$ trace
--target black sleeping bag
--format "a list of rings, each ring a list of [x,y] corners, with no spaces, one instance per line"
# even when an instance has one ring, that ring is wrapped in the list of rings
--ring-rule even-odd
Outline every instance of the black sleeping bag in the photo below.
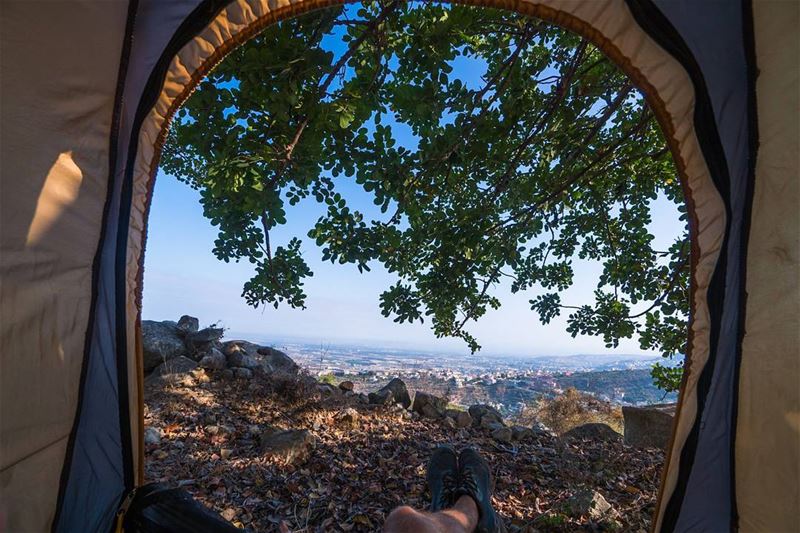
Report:
[[[126,533],[242,533],[241,529],[235,527],[220,516],[192,498],[186,491],[157,483],[151,483],[137,489],[125,515],[122,529]]]

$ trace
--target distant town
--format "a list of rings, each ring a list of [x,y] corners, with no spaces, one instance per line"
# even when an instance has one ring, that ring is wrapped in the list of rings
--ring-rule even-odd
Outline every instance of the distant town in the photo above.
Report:
[[[558,356],[534,356],[470,355],[357,345],[272,341],[273,346],[284,351],[308,372],[317,377],[329,376],[337,381],[348,380],[354,382],[356,392],[367,392],[378,389],[394,377],[401,377],[411,389],[424,391],[447,397],[452,404],[466,406],[478,403],[490,403],[506,414],[513,415],[540,398],[554,396],[571,387],[615,404],[636,405],[676,401],[676,393],[666,394],[651,383],[650,367],[662,358],[653,355],[585,354]]]

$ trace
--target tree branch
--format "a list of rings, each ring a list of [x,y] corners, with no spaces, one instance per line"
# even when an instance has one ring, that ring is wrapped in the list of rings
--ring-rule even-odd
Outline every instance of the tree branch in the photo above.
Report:
[[[378,27],[398,6],[399,2],[396,0],[384,7],[377,17],[366,24],[364,31],[355,39],[350,43],[345,53],[339,58],[318,88],[318,95],[320,99],[326,95],[329,88],[340,71],[346,64],[355,52],[367,38],[373,34]],[[298,126],[290,142],[284,149],[284,161],[282,166],[270,183],[270,188],[273,188],[278,182],[283,173],[291,163],[292,159],[292,155],[301,137],[310,121],[310,116],[305,116]]]

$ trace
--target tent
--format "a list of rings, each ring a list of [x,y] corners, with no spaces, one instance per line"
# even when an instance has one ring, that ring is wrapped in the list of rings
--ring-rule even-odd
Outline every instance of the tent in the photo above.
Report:
[[[228,52],[271,23],[337,0],[63,0],[47,1],[3,0],[0,9],[0,116],[0,358],[0,531],[109,532],[122,500],[143,481],[142,370],[140,327],[142,269],[149,203],[159,156],[170,119],[203,77]],[[800,3],[794,1],[590,0],[470,0],[473,4],[512,9],[556,23],[589,38],[625,71],[646,96],[662,126],[683,181],[691,220],[692,262],[690,349],[653,531],[800,531],[800,184],[798,164]]]

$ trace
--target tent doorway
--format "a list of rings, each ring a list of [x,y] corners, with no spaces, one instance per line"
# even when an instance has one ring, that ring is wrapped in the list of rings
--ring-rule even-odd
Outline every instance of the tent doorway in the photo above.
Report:
[[[358,220],[381,220],[384,225],[408,216],[416,216],[391,260],[421,265],[425,255],[399,250],[435,249],[434,243],[423,242],[419,235],[441,235],[441,242],[483,227],[494,235],[488,248],[486,236],[474,236],[474,242],[441,252],[441,263],[452,264],[462,247],[476,250],[466,270],[451,269],[437,273],[440,279],[475,279],[476,294],[492,296],[502,274],[524,288],[539,282],[554,287],[557,279],[581,253],[608,261],[592,276],[580,270],[567,276],[617,278],[598,290],[628,300],[627,289],[644,264],[654,269],[640,284],[639,304],[628,315],[642,317],[665,298],[686,307],[677,332],[681,356],[685,351],[690,246],[687,224],[676,223],[678,214],[663,226],[675,231],[661,246],[629,247],[647,227],[649,197],[658,196],[661,204],[683,203],[679,176],[652,112],[628,81],[592,43],[541,21],[481,8],[392,4],[399,14],[389,19],[385,6],[336,8],[271,26],[220,62],[177,114],[160,163],[200,192],[206,216],[215,221],[216,255],[227,260],[252,259],[257,274],[244,285],[249,303],[272,304],[264,295],[272,287],[274,300],[287,305],[283,292],[295,294],[286,267],[292,263],[271,257],[292,238],[315,230],[325,243],[331,234],[351,241],[338,250],[327,244],[325,253],[346,257],[345,246],[360,247]],[[370,175],[382,165],[395,165],[424,180],[399,194]],[[451,163],[446,172],[457,189],[435,174],[446,171],[428,162],[445,159],[430,146],[445,143],[438,152],[455,153],[470,164]],[[492,256],[505,240],[531,247],[505,264]],[[311,226],[283,238],[279,220],[309,219]],[[259,210],[269,204],[266,182],[275,188],[275,221],[267,224]],[[372,208],[374,196],[360,203],[352,188],[389,197],[386,209]],[[396,142],[379,133],[386,127],[421,133]],[[481,214],[459,223],[442,215],[471,209]],[[430,191],[430,210],[409,200],[426,187]],[[166,455],[154,468],[158,479],[173,471],[162,462],[176,463]],[[184,465],[184,475],[200,470],[196,452],[187,452],[195,466]],[[634,323],[632,319],[606,329],[609,338]],[[502,221],[519,228],[505,234],[490,227]],[[259,235],[249,252],[241,247],[252,233]],[[598,307],[593,323],[613,318]],[[556,308],[576,324],[581,318],[570,310]],[[361,154],[350,171],[345,154]],[[199,442],[214,463],[220,454]],[[381,68],[358,70],[366,58]],[[460,307],[466,317],[474,302],[467,299]],[[374,269],[381,257],[360,259]],[[275,269],[287,286],[273,286]],[[574,259],[565,250],[580,239]],[[453,36],[441,43],[444,23]],[[654,477],[650,471],[650,497],[655,499]],[[177,422],[155,417],[162,428]],[[219,406],[221,397],[213,393],[207,401]],[[482,193],[485,206],[469,204]],[[434,50],[428,56],[416,57],[415,50]],[[316,154],[314,146],[323,146],[330,156]],[[314,247],[313,239],[305,239],[303,251]],[[178,414],[190,406],[159,411]],[[200,439],[189,431],[180,441]],[[421,106],[423,92],[430,101],[427,109]],[[234,437],[215,436],[234,446]],[[387,161],[399,147],[398,162]],[[398,180],[387,171],[382,180]],[[431,298],[428,310],[440,303]],[[417,16],[417,23],[400,22]],[[461,52],[467,45],[478,51]],[[411,26],[423,28],[413,35]]]

